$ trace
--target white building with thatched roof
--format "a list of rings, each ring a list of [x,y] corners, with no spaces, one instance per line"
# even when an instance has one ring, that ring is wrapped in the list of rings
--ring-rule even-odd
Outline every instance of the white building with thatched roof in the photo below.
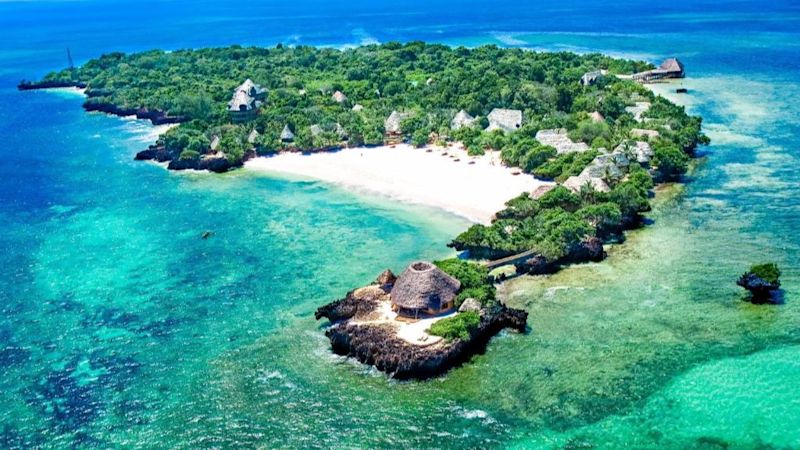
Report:
[[[631,129],[630,135],[635,138],[656,138],[660,136],[660,134],[657,130],[645,129]]]
[[[496,130],[501,130],[505,132],[509,132],[517,130],[522,126],[523,116],[522,111],[509,109],[496,108],[491,111],[487,117],[489,121],[489,125],[485,131],[490,132]]]
[[[287,125],[285,125],[280,135],[280,138],[282,142],[291,142],[294,140],[295,136],[294,134],[289,127],[288,123]]]
[[[628,141],[620,144],[614,151],[615,153],[620,152],[629,154],[634,157],[637,162],[644,165],[648,164],[655,154],[651,146],[648,142],[640,141]]]
[[[231,120],[235,123],[241,123],[249,121],[255,118],[260,102],[264,100],[266,96],[266,90],[257,85],[252,80],[248,79],[235,89],[231,99],[228,104],[228,109]]]
[[[451,122],[450,126],[452,130],[457,130],[463,127],[471,127],[475,123],[476,119],[462,109],[455,115]]]
[[[347,101],[347,99],[346,95],[342,93],[343,92],[337,90],[332,96],[333,100],[337,102],[338,103],[343,103]]]
[[[584,186],[588,186],[599,192],[610,192],[610,188],[606,182],[602,178],[596,177],[587,177],[583,175],[569,177],[562,185],[575,193],[579,193]]]
[[[417,318],[421,315],[434,315],[454,309],[455,298],[461,287],[460,281],[446,273],[430,262],[418,261],[411,264],[396,280],[390,293],[392,308],[401,316]]]
[[[568,135],[567,130],[562,128],[563,129],[551,129],[541,130],[537,132],[535,139],[543,145],[551,146],[555,148],[558,154],[581,152],[589,151],[590,147],[586,143],[580,142],[576,143],[571,140]]]
[[[626,107],[625,111],[633,115],[634,119],[638,122],[643,122],[643,114],[649,110],[651,106],[651,102],[636,102],[635,105]]]
[[[588,72],[581,77],[580,84],[584,86],[588,86],[593,85],[604,75],[603,71],[599,70]]]

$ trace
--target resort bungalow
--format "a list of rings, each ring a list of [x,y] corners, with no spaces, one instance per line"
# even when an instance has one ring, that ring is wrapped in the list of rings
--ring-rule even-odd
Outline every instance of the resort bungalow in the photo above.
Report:
[[[260,135],[256,129],[253,129],[249,134],[247,140],[250,145],[254,148],[257,146],[257,142]]]
[[[291,130],[288,125],[286,125],[285,125],[280,135],[280,140],[285,143],[289,143],[294,141],[295,136],[294,134]]]
[[[451,122],[451,129],[456,130],[460,129],[464,127],[471,127],[474,123],[476,119],[462,109],[455,115]]]
[[[581,77],[580,84],[583,86],[588,86],[593,85],[601,78],[605,75],[606,71],[600,70],[588,72]]]
[[[669,58],[663,62],[659,67],[653,70],[637,73],[632,76],[632,79],[642,82],[647,82],[660,79],[681,78],[685,78],[685,66],[676,58]]]
[[[522,124],[523,116],[522,111],[518,110],[504,109],[496,108],[491,111],[487,117],[489,121],[489,125],[485,131],[490,132],[496,130],[501,130],[505,132],[509,132],[514,131],[520,128]]]
[[[228,110],[232,123],[243,123],[254,119],[256,115],[261,103],[266,97],[266,91],[254,83],[249,78],[234,91],[231,101],[228,104]]]
[[[385,119],[384,126],[385,134],[384,138],[386,145],[391,145],[403,142],[403,137],[401,127],[401,121],[408,117],[408,113],[400,113],[394,110],[386,120]]]
[[[395,282],[390,293],[392,308],[400,317],[417,318],[423,315],[435,315],[451,311],[454,307],[455,298],[461,286],[460,281],[447,274],[430,262],[419,261],[411,264],[398,278]]]

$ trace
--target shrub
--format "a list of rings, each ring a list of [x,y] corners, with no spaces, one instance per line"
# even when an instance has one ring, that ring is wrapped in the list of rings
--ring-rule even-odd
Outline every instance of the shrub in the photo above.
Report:
[[[780,269],[778,268],[777,264],[773,263],[765,263],[751,266],[749,272],[770,283],[778,283],[781,273]]]
[[[478,326],[480,322],[480,318],[479,313],[472,311],[459,313],[452,317],[442,319],[432,324],[429,330],[427,330],[429,334],[442,337],[447,341],[451,341],[456,339],[465,340],[469,339],[472,333]]]
[[[182,160],[191,160],[199,158],[200,154],[196,151],[186,149],[188,150],[183,150],[180,154],[179,159]]]
[[[435,261],[434,264],[442,270],[457,279],[461,282],[461,291],[456,298],[455,303],[456,307],[460,306],[463,301],[467,298],[474,298],[484,305],[491,303],[495,298],[495,289],[493,285],[488,282],[488,270],[485,266],[455,258],[445,260]]]

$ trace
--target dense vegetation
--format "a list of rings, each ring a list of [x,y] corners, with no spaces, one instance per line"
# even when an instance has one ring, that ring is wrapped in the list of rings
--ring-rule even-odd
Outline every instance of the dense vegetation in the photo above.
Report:
[[[488,269],[484,266],[472,263],[457,258],[445,259],[447,260],[434,261],[435,265],[445,272],[457,279],[461,282],[461,290],[455,300],[455,307],[458,308],[466,298],[473,298],[479,301],[482,305],[487,306],[494,303],[496,290],[493,284],[489,283],[489,276]]]
[[[525,114],[528,133],[520,133],[521,138],[542,127],[577,127],[586,112],[598,110],[612,121],[623,115],[631,91],[644,92],[633,83],[619,83],[610,78],[587,90],[577,82],[585,71],[607,68],[613,73],[627,73],[647,68],[647,64],[621,60],[597,54],[541,53],[490,46],[469,49],[413,42],[366,46],[342,51],[328,48],[299,47],[251,48],[235,47],[166,52],[157,50],[134,54],[111,53],[86,63],[82,67],[50,74],[44,80],[85,82],[90,103],[107,103],[126,109],[147,108],[186,118],[187,122],[166,136],[191,151],[202,153],[213,133],[232,136],[220,148],[232,158],[245,154],[246,136],[253,127],[261,133],[258,144],[261,152],[273,152],[289,147],[305,150],[340,145],[341,138],[334,132],[337,122],[347,131],[351,145],[382,143],[385,119],[393,109],[411,113],[403,124],[403,132],[415,143],[426,143],[432,131],[443,137],[450,135],[449,125],[456,111],[463,109],[485,122],[486,113],[497,107],[521,109]],[[226,109],[234,88],[248,77],[268,90],[268,98],[253,123],[231,126]],[[469,129],[456,136],[477,153],[486,147],[501,148],[506,145],[501,133],[485,133]],[[287,123],[297,136],[292,144],[280,143],[280,132]],[[337,90],[347,95],[347,101],[338,104],[331,96]],[[519,154],[527,141],[512,138]],[[318,123],[324,132],[313,135],[309,127]],[[359,113],[352,108],[356,103],[364,107]]]
[[[781,272],[776,263],[766,263],[764,264],[759,264],[751,266],[749,272],[762,279],[770,283],[776,284],[779,283]]]
[[[478,313],[474,311],[469,311],[456,314],[454,316],[442,319],[432,324],[428,332],[432,335],[440,336],[449,341],[457,339],[466,340],[470,338],[471,332],[477,328],[480,322],[480,317]]]
[[[394,110],[407,113],[401,124],[403,138],[419,146],[432,140],[461,142],[471,154],[480,154],[488,149],[499,150],[505,163],[537,176],[561,182],[580,173],[598,156],[638,139],[650,143],[655,155],[644,168],[635,162],[607,181],[610,192],[599,192],[588,184],[576,193],[561,186],[536,200],[525,194],[509,201],[490,226],[475,225],[453,240],[452,246],[477,258],[494,258],[532,249],[553,262],[568,256],[589,238],[605,239],[636,223],[641,212],[649,210],[649,192],[655,182],[680,179],[696,146],[708,141],[701,131],[701,118],[688,116],[683,109],[652,93],[637,83],[610,75],[631,73],[652,67],[646,63],[621,60],[597,54],[548,53],[484,46],[473,49],[412,42],[364,46],[346,50],[306,47],[244,48],[239,46],[167,52],[157,50],[134,54],[112,53],[86,63],[83,67],[49,74],[44,81],[87,84],[88,103],[108,104],[127,109],[145,108],[184,118],[184,122],[161,137],[158,143],[178,160],[193,161],[208,153],[214,136],[220,137],[218,148],[231,163],[239,162],[253,149],[262,154],[286,150],[314,150],[344,145],[343,134],[348,135],[347,145],[380,144],[384,138],[384,120]],[[232,124],[226,109],[233,90],[247,77],[268,90],[267,98],[254,120],[244,124]],[[566,128],[571,139],[589,145],[589,152],[560,154],[534,139],[540,129]],[[486,132],[487,114],[496,107],[522,110],[523,125],[513,133]],[[465,284],[462,300],[470,295],[486,303],[495,293],[470,280],[476,275],[453,262],[439,262]],[[474,126],[450,130],[451,119],[462,108],[477,119]],[[610,73],[588,87],[578,82],[584,72],[606,69]],[[625,108],[643,100],[652,104],[640,123]],[[286,124],[296,134],[293,142],[282,142],[279,135]],[[659,136],[635,137],[635,127],[657,131]],[[253,128],[260,133],[254,144],[247,141]],[[348,98],[337,102],[332,96],[338,90]],[[312,125],[319,125],[318,132],[312,133]]]

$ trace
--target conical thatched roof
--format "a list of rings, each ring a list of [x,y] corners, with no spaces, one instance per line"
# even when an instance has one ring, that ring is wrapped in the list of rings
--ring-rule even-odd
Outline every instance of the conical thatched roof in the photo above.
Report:
[[[346,95],[344,94],[340,91],[336,91],[332,96],[333,100],[337,102],[338,103],[342,103],[346,101],[347,99]]]
[[[255,128],[254,128],[248,136],[247,140],[249,144],[255,144],[257,139],[260,135]]]
[[[401,122],[410,115],[407,113],[400,113],[397,111],[393,111],[390,115],[385,121],[384,128],[387,133],[401,133]]]
[[[355,104],[352,108],[352,111],[356,112],[360,112],[364,109],[363,105],[359,104]]]
[[[317,136],[324,132],[320,125],[316,124],[313,124],[309,129],[312,136]]]
[[[456,130],[466,126],[469,127],[475,122],[475,118],[462,109],[455,115],[451,122],[451,129]]]
[[[427,309],[440,310],[442,304],[451,302],[457,294],[461,286],[460,281],[447,274],[430,262],[419,261],[413,263],[398,277],[391,291],[391,299],[393,304],[401,308],[416,310]]]
[[[280,136],[280,139],[284,141],[289,141],[293,140],[295,136],[287,124],[283,129]]]

